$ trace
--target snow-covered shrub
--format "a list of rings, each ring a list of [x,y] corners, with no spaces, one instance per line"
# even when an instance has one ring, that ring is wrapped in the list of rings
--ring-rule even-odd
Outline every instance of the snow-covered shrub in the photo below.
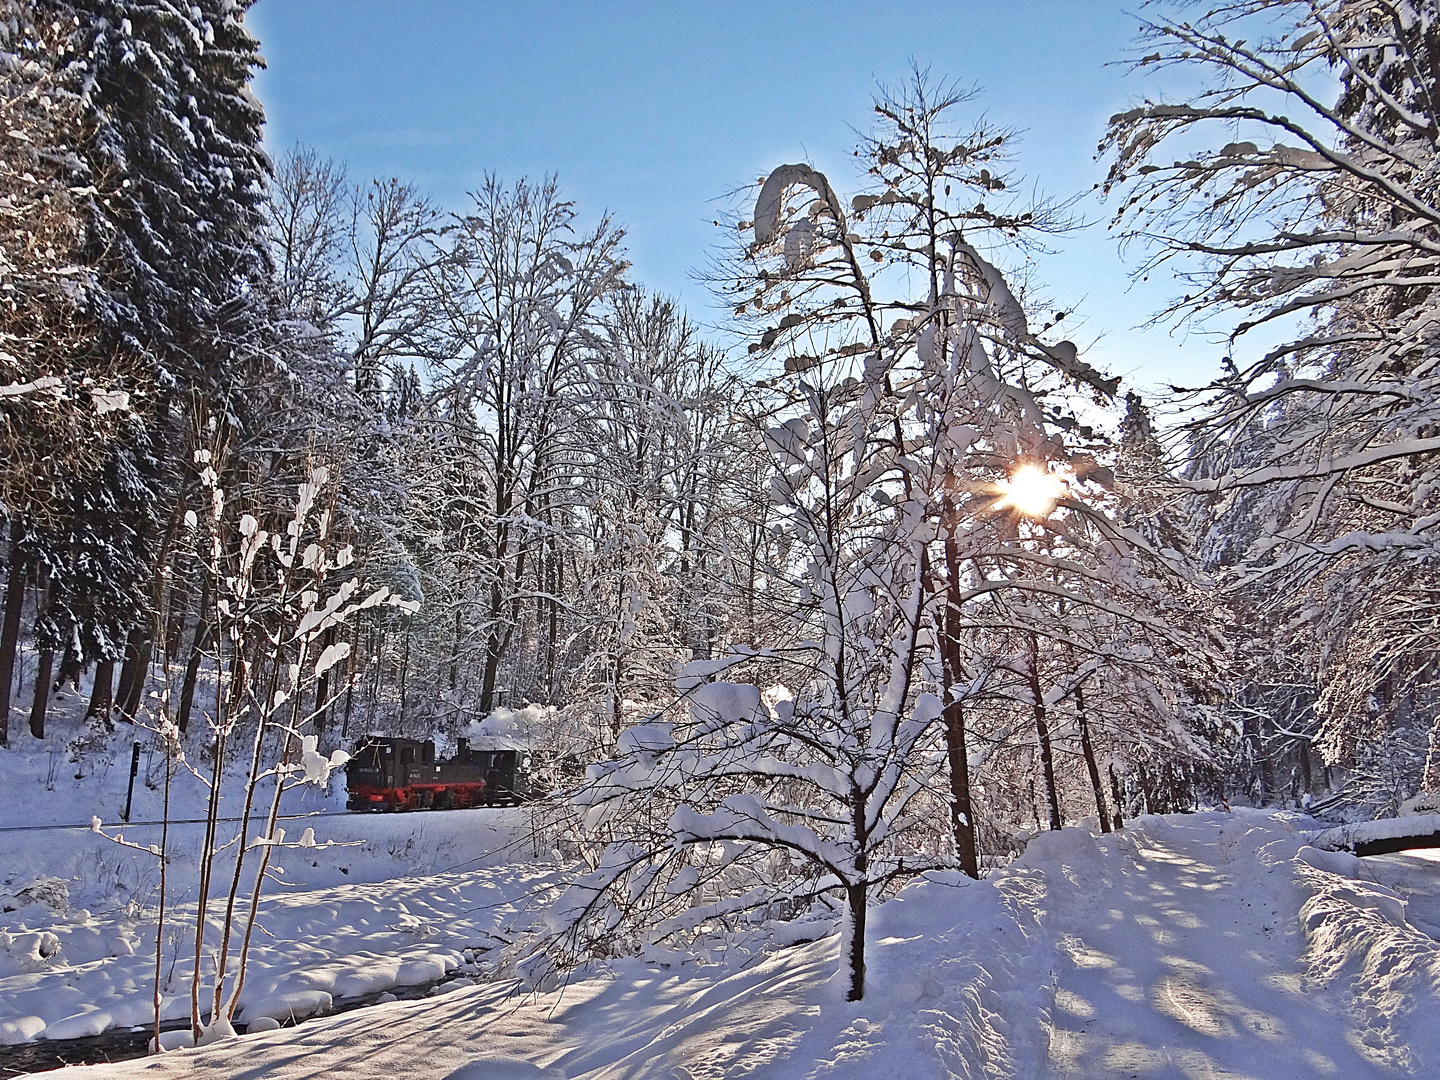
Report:
[[[181,733],[171,713],[168,688],[159,695],[156,715],[139,720],[154,729],[165,758],[164,793],[165,819],[169,818],[171,779],[178,768],[200,775],[208,789],[207,826],[201,851],[190,984],[192,1033],[197,1041],[205,1034],[229,1031],[241,993],[263,885],[272,871],[272,853],[285,848],[322,849],[332,844],[316,842],[312,828],[289,842],[278,824],[282,794],[300,785],[328,786],[332,772],[347,762],[346,752],[322,753],[311,725],[334,702],[323,697],[327,673],[350,653],[350,644],[333,640],[333,630],[358,612],[385,604],[403,609],[413,607],[385,587],[366,591],[357,577],[341,573],[354,562],[349,545],[336,546],[329,535],[330,513],[321,500],[330,475],[321,465],[297,489],[293,511],[274,534],[248,512],[234,525],[234,546],[227,550],[228,524],[222,517],[225,502],[207,450],[196,452],[210,504],[204,519],[191,512],[186,527],[205,565],[215,600],[212,616],[233,661],[227,670],[216,671],[216,710],[203,712],[210,733],[199,766],[188,760]],[[220,835],[221,797],[231,775],[231,756],[242,760],[248,737],[248,761],[241,772],[239,825],[233,838]],[[166,844],[138,846],[117,833],[108,838],[159,858],[160,917],[156,943],[165,940]],[[202,1005],[201,991],[207,969],[213,970],[209,1006]],[[218,900],[219,941],[206,940]],[[260,826],[252,832],[253,808],[265,807]],[[162,958],[156,946],[157,1009]],[[246,869],[252,870],[247,894],[243,881]],[[220,853],[233,845],[236,850],[226,861]],[[92,826],[104,835],[100,818]]]

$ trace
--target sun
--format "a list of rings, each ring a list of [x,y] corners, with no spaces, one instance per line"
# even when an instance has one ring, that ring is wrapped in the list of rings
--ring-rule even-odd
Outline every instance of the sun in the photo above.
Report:
[[[1064,490],[1064,484],[1058,477],[1033,465],[1025,464],[1017,468],[1008,479],[999,485],[1002,495],[999,505],[1012,507],[1025,516],[1036,518],[1046,518],[1054,509]]]

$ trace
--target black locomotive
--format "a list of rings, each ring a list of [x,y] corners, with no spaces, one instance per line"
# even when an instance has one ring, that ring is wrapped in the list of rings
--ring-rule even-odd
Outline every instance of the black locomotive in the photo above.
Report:
[[[379,810],[446,809],[499,805],[517,805],[522,799],[516,782],[520,753],[514,749],[473,749],[469,739],[459,739],[454,757],[437,759],[433,740],[373,737],[361,740],[346,767],[349,810]]]

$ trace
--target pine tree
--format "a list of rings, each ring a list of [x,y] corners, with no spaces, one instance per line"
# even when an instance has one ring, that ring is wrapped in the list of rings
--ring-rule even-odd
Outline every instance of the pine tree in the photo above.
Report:
[[[69,75],[84,85],[83,100],[94,133],[81,150],[90,177],[118,177],[114,196],[91,203],[91,244],[104,251],[112,286],[104,316],[123,334],[130,335],[166,374],[186,385],[220,386],[236,355],[223,330],[223,311],[269,274],[269,256],[262,238],[269,167],[260,147],[264,112],[247,87],[254,69],[261,65],[257,42],[244,25],[244,0],[208,0],[183,4],[160,0],[51,0],[57,11],[76,18]]]
[[[208,415],[246,417],[243,372],[254,369],[257,329],[267,322],[261,297],[270,266],[261,231],[268,165],[259,145],[263,114],[246,86],[258,58],[257,44],[243,25],[244,4],[215,0],[197,5],[111,2],[69,3],[57,0],[40,5],[48,23],[68,29],[60,75],[77,96],[84,136],[76,141],[70,161],[71,183],[85,186],[83,250],[95,263],[99,285],[86,298],[96,351],[134,355],[155,388],[143,417],[112,450],[112,460],[98,476],[116,485],[104,493],[92,488],[75,514],[110,513],[138,538],[134,544],[110,539],[111,521],[61,523],[81,535],[106,539],[81,563],[68,563],[76,581],[51,578],[60,596],[77,595],[98,578],[115,586],[92,591],[97,601],[128,597],[125,607],[95,612],[83,625],[81,650],[109,664],[124,655],[119,704],[134,712],[160,629],[168,564],[193,480],[192,432]]]

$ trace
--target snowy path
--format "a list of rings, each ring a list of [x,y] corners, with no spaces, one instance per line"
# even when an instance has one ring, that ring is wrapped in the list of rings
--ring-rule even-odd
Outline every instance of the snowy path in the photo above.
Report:
[[[809,1080],[1116,1078],[1292,1080],[1438,1076],[1440,951],[1432,939],[1404,926],[1394,895],[1307,864],[1294,824],[1253,813],[1141,819],[1119,837],[1097,838],[1076,829],[1039,836],[1016,864],[979,884],[950,879],[916,885],[872,913],[868,995],[862,1003],[844,1003],[834,938],[758,955],[742,966],[704,965],[677,955],[669,968],[636,960],[616,961],[608,973],[577,981],[559,995],[511,997],[511,985],[479,985],[416,1002],[398,1002],[206,1048],[94,1069],[90,1075],[207,1080],[307,1080],[324,1076],[440,1080],[467,1066],[465,1080],[543,1075],[572,1080],[730,1080],[743,1077]]]
[[[1232,861],[1212,822],[1171,818],[1162,839],[1132,832],[1114,841],[1126,854],[1120,874],[1081,912],[1067,912],[1061,946],[1067,959],[1058,974],[1050,1054],[1059,1075],[1087,1078],[1383,1076],[1353,1045],[1354,1025],[1338,995],[1320,992],[1302,977],[1303,932],[1296,918],[1298,896],[1289,859]]]

